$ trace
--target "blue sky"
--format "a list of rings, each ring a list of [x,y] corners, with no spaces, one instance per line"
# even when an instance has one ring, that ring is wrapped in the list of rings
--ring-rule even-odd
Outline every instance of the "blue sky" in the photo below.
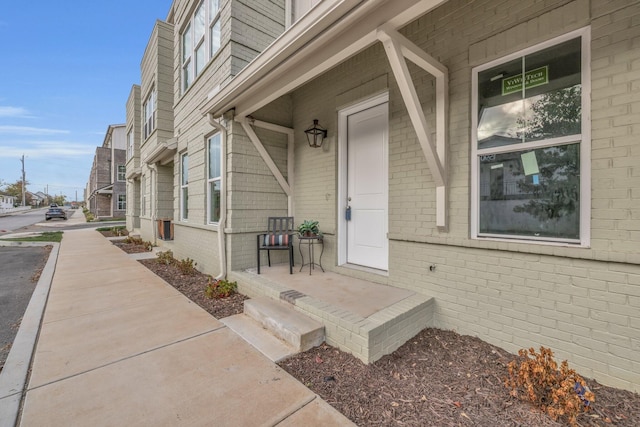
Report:
[[[21,155],[25,155],[25,169],[29,192],[44,191],[47,187],[52,195],[65,194],[68,201],[82,200],[97,145],[102,145],[108,125],[126,123],[126,103],[132,85],[140,83],[140,62],[156,19],[166,19],[172,0],[137,0],[57,1],[33,0],[27,3],[10,0],[0,5],[0,183],[13,183],[21,178]]]

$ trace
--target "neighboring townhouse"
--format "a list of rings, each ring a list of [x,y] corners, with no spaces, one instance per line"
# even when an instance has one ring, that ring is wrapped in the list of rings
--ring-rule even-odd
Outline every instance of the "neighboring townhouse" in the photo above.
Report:
[[[126,187],[126,177],[125,125],[109,125],[102,146],[96,148],[96,152],[85,192],[85,200],[87,204],[87,209],[97,218],[125,218],[127,202]]]
[[[135,202],[130,204],[127,220],[128,226],[139,231],[145,240],[155,241],[159,239],[172,240],[171,232],[164,233],[164,228],[158,228],[158,224],[171,227],[174,210],[174,156],[176,152],[176,144],[174,136],[174,117],[173,113],[174,97],[173,67],[174,55],[174,33],[173,24],[157,21],[150,38],[141,63],[141,86],[133,86],[127,105],[127,174],[129,195]]]
[[[151,222],[166,214],[173,225],[171,248],[178,258],[192,258],[204,272],[236,280],[248,296],[271,293],[245,270],[256,266],[256,234],[265,230],[267,216],[295,216],[297,225],[304,219],[317,219],[324,234],[324,270],[412,291],[426,299],[398,307],[398,313],[385,313],[389,320],[348,318],[298,299],[294,306],[325,324],[327,341],[369,362],[391,352],[424,327],[433,326],[475,336],[513,352],[521,348],[548,346],[583,374],[610,385],[640,392],[640,158],[639,73],[640,5],[637,1],[577,0],[537,1],[497,0],[253,1],[250,9],[240,0],[174,1],[167,21],[173,26],[172,51],[173,129],[146,158],[140,154],[140,231],[145,239],[156,234],[142,226],[143,212],[158,204],[163,210],[146,214]],[[173,172],[172,212],[163,211],[168,183],[154,170],[164,164]],[[321,147],[311,147],[306,134],[315,121],[328,131]],[[149,96],[143,66],[141,102]]]
[[[48,205],[48,201],[49,201],[51,197],[45,193],[41,191],[39,191],[35,193],[32,193],[32,205],[37,206],[43,206]]]
[[[143,238],[173,251],[176,257],[197,259],[198,267],[217,276],[221,273],[219,222],[221,214],[221,179],[219,167],[221,134],[197,108],[213,87],[223,86],[284,30],[284,16],[282,6],[268,1],[205,1],[174,1],[166,22],[158,21],[153,30],[141,63],[141,84],[133,86],[127,104],[127,134],[128,148],[127,167],[128,193],[131,201],[127,217],[127,226]],[[211,163],[212,169],[205,172],[202,168]],[[210,156],[217,158],[210,163]]]

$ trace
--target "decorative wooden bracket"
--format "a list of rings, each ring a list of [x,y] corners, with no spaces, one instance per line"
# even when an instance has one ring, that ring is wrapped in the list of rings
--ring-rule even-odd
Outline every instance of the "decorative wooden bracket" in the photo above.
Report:
[[[448,69],[390,26],[381,26],[377,32],[377,36],[384,46],[393,73],[428,165],[436,185],[436,224],[439,228],[446,229],[448,216],[447,209],[447,175],[446,140],[448,101]],[[431,141],[429,128],[407,65],[406,58],[436,78],[436,142]]]
[[[294,130],[286,127],[245,117],[238,117],[234,119],[240,123],[251,141],[277,181],[287,196],[288,200],[288,213],[290,217],[293,213],[294,151]],[[288,146],[287,167],[287,171],[288,183],[258,137],[251,125],[277,132],[286,134]]]

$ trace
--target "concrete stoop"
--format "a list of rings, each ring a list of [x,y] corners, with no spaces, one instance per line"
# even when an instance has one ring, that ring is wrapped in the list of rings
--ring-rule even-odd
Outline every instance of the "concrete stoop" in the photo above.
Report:
[[[431,296],[413,292],[394,302],[390,302],[374,312],[364,316],[344,307],[340,307],[328,301],[307,295],[281,282],[273,280],[263,275],[257,275],[254,271],[247,270],[243,271],[233,271],[228,274],[229,279],[238,282],[239,291],[253,299],[268,300],[281,306],[287,306],[297,314],[306,316],[324,326],[324,341],[354,355],[365,363],[371,363],[383,356],[391,353],[423,329],[433,325],[435,299]],[[371,283],[371,290],[380,285]]]
[[[244,313],[221,319],[220,321],[260,351],[272,361],[277,362],[299,352],[305,351],[322,343],[325,339],[324,326],[320,323],[296,311],[284,303],[262,298],[257,298],[244,301]]]

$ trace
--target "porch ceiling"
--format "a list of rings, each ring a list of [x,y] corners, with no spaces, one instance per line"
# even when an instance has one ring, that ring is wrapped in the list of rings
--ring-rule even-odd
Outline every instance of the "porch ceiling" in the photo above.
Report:
[[[334,0],[321,2],[313,10],[294,25],[238,74],[231,83],[218,92],[213,91],[203,103],[200,108],[201,113],[217,117],[234,108],[236,116],[245,117],[283,95],[290,92],[375,43],[378,42],[378,28],[384,25],[391,29],[398,29],[448,0],[382,0],[372,1]]]

